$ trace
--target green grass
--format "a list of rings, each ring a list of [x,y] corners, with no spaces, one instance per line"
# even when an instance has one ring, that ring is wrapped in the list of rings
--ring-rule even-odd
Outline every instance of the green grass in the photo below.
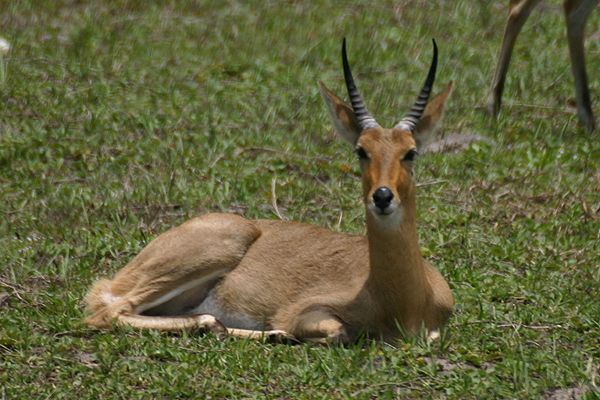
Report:
[[[502,112],[496,125],[489,122],[482,110],[500,44],[506,2],[443,1],[369,2],[348,1],[278,2],[146,1],[30,1],[0,3],[0,32],[13,46],[0,72],[0,398],[365,398],[549,398],[560,389],[579,389],[583,398],[600,398],[600,143],[597,135],[580,130],[570,104],[574,94],[560,5],[550,3],[536,11],[519,39],[507,81]],[[342,37],[346,37],[355,77],[372,114],[387,127],[404,115],[424,80],[431,54],[430,38],[436,38],[441,52],[437,89],[453,78],[458,83],[448,108],[442,133],[478,134],[488,139],[460,153],[430,154],[419,157],[416,178],[424,184],[418,189],[419,231],[423,252],[449,281],[458,307],[441,342],[359,343],[346,347],[286,346],[232,339],[220,343],[215,337],[177,336],[130,330],[99,331],[83,326],[85,293],[95,278],[112,275],[155,236],[193,216],[210,211],[236,212],[251,218],[277,218],[272,206],[274,185],[280,213],[287,219],[307,222],[350,233],[364,233],[358,166],[351,151],[334,136],[315,82],[320,78],[339,95],[344,93],[339,55]],[[590,39],[587,44],[592,97],[600,94],[600,43]],[[594,14],[588,26],[587,35],[598,37],[600,21]]]

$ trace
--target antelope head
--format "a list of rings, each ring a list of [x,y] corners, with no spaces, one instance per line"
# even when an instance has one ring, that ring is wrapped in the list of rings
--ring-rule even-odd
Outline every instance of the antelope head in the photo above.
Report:
[[[442,117],[445,102],[454,84],[452,80],[445,90],[429,102],[429,98],[435,78],[437,63],[437,46],[433,40],[434,53],[428,75],[416,101],[406,116],[390,129],[382,128],[370,114],[355,85],[347,58],[344,38],[342,49],[342,59],[345,80],[351,107],[327,89],[323,83],[319,81],[320,92],[325,101],[337,133],[353,146],[355,152],[360,160],[363,180],[363,192],[368,218],[373,218],[380,227],[397,228],[405,219],[415,221],[415,184],[413,178],[413,162],[419,153],[419,150],[435,131]]]

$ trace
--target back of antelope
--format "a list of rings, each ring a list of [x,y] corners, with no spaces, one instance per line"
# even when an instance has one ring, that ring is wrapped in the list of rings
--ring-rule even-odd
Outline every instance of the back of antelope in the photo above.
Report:
[[[337,133],[352,145],[360,163],[366,212],[367,235],[349,235],[302,223],[273,220],[249,220],[230,214],[208,214],[191,220],[158,236],[111,280],[99,280],[88,296],[89,308],[93,314],[85,320],[86,324],[106,328],[114,322],[139,328],[166,330],[201,329],[223,334],[255,338],[266,335],[277,340],[285,339],[323,343],[327,341],[348,343],[361,333],[385,341],[416,333],[423,327],[434,337],[453,311],[453,298],[448,285],[440,273],[421,257],[416,230],[416,199],[413,165],[419,149],[437,128],[454,82],[428,103],[437,65],[437,48],[434,41],[434,55],[428,76],[417,100],[406,117],[390,129],[383,129],[370,115],[355,85],[347,59],[344,40],[342,54],[345,80],[351,102],[351,107],[332,93],[319,81],[319,86]]]

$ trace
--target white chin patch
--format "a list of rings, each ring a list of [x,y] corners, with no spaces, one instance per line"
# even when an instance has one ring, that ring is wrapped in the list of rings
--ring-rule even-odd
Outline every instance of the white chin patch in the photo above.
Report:
[[[393,229],[398,227],[402,223],[404,214],[402,207],[394,204],[387,208],[383,211],[372,203],[369,203],[368,208],[369,212],[375,217],[375,219],[381,227]]]

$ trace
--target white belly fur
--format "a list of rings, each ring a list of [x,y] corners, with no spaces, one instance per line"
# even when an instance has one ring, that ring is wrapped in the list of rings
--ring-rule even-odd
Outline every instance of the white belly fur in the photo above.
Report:
[[[179,286],[172,290],[153,302],[142,304],[137,307],[135,311],[136,314],[140,314],[146,311],[155,307],[159,306],[164,303],[171,300],[185,292],[191,289],[205,285],[209,282],[213,281],[228,272],[228,270],[225,269],[214,272],[197,280],[191,281],[183,285]]]
[[[214,296],[214,289],[209,292],[209,293],[204,301],[195,309],[191,310],[190,314],[210,314],[217,318],[224,325],[229,328],[256,330],[264,330],[265,328],[263,321],[258,321],[249,315],[244,313],[227,310],[218,303]]]

